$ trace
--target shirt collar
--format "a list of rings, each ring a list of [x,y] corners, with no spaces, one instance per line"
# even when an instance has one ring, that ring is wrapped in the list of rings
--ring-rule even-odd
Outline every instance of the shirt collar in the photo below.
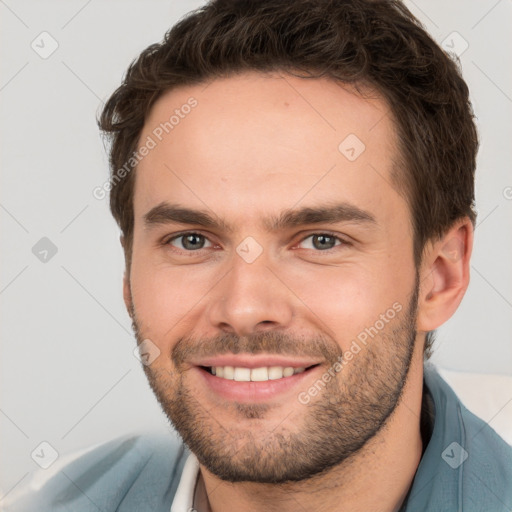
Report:
[[[184,466],[179,485],[173,500],[170,512],[188,512],[193,509],[193,502],[196,485],[199,474],[199,463],[197,457],[192,453],[190,451]]]
[[[434,416],[432,435],[422,457],[409,492],[400,510],[402,512],[430,510],[429,505],[433,510],[440,508],[435,505],[440,496],[451,496],[449,506],[450,510],[459,510],[462,502],[462,485],[464,466],[463,462],[467,456],[467,442],[461,404],[455,393],[439,374],[435,366],[430,362],[425,362],[424,367],[424,383],[433,400]]]

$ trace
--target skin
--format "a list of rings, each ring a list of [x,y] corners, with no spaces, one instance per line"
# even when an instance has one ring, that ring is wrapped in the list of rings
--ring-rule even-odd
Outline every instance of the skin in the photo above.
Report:
[[[199,459],[205,510],[224,511],[312,510],[397,511],[409,490],[421,457],[420,421],[425,333],[440,326],[455,312],[468,286],[473,227],[468,219],[460,219],[438,240],[427,243],[420,269],[414,266],[412,220],[406,200],[392,185],[391,175],[397,139],[388,105],[374,93],[370,100],[326,79],[305,80],[287,75],[267,75],[250,72],[200,85],[183,87],[167,92],[154,104],[141,135],[141,142],[193,95],[199,104],[139,163],[136,173],[132,259],[124,280],[124,299],[139,343],[148,338],[160,351],[160,356],[144,370],[163,408]],[[250,354],[263,353],[314,357],[322,363],[302,381],[300,387],[260,403],[226,401],[207,388],[191,361],[195,358],[238,349]],[[375,222],[326,222],[268,231],[261,219],[292,208],[324,206],[341,200],[373,215]],[[349,361],[333,380],[306,405],[298,401],[298,393],[306,391],[329,369],[338,354],[347,357],[352,342],[397,302],[402,310]],[[182,222],[145,226],[144,215],[163,201],[207,212],[233,226],[232,232]],[[351,133],[365,143],[365,151],[350,162],[337,147]],[[263,252],[250,264],[235,249],[250,235]],[[204,249],[187,251],[182,239],[168,240],[186,231],[206,236]],[[327,232],[343,240],[328,251],[315,248],[311,235]],[[336,452],[322,473],[320,458],[313,463],[320,447],[327,447],[323,456]],[[376,407],[365,407],[364,396]],[[359,418],[359,429],[350,423]]]

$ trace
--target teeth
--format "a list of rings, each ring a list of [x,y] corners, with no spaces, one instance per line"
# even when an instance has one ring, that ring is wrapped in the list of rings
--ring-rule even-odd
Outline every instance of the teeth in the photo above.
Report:
[[[294,374],[294,369],[291,367],[285,367],[283,370],[283,377],[288,377]]]
[[[234,380],[237,381],[251,381],[251,369],[247,368],[239,367],[235,367],[234,370]]]
[[[255,368],[251,370],[250,379],[252,381],[267,381],[269,378],[268,374],[268,370],[265,366],[261,368]]]
[[[283,377],[283,367],[277,367],[273,366],[275,367],[270,367],[268,370],[269,379],[273,380],[275,379],[279,379]]]
[[[251,381],[258,382],[280,379],[284,377],[289,377],[295,374],[305,372],[305,367],[294,368],[292,367],[282,367],[278,366],[254,368],[252,369],[243,367],[221,366],[211,367],[212,374],[224,379],[245,382]]]

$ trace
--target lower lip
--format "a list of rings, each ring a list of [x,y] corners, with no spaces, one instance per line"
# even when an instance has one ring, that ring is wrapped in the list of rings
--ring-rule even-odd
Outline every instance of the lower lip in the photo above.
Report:
[[[230,380],[218,377],[199,367],[194,368],[198,372],[208,387],[211,390],[225,399],[234,400],[241,402],[261,402],[266,401],[286,392],[298,387],[302,384],[305,391],[304,381],[321,366],[317,365],[297,374],[291,376],[278,379],[258,382],[248,381],[238,381]]]

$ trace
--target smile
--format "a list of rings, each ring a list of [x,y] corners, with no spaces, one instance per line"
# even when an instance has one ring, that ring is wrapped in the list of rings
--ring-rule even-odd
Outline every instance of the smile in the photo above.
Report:
[[[209,372],[219,378],[241,382],[260,382],[280,379],[304,372],[307,368],[303,367],[298,367],[298,368],[278,366],[251,368],[244,367],[222,366],[216,366],[212,367],[203,367]]]
[[[226,400],[235,400],[239,402],[250,403],[265,402],[269,400],[276,399],[283,394],[295,391],[295,395],[307,388],[306,384],[313,376],[321,372],[321,364],[289,366],[281,366],[275,365],[261,366],[261,361],[258,366],[248,367],[249,366],[217,365],[212,366],[200,365],[194,366],[192,369],[209,393]]]

